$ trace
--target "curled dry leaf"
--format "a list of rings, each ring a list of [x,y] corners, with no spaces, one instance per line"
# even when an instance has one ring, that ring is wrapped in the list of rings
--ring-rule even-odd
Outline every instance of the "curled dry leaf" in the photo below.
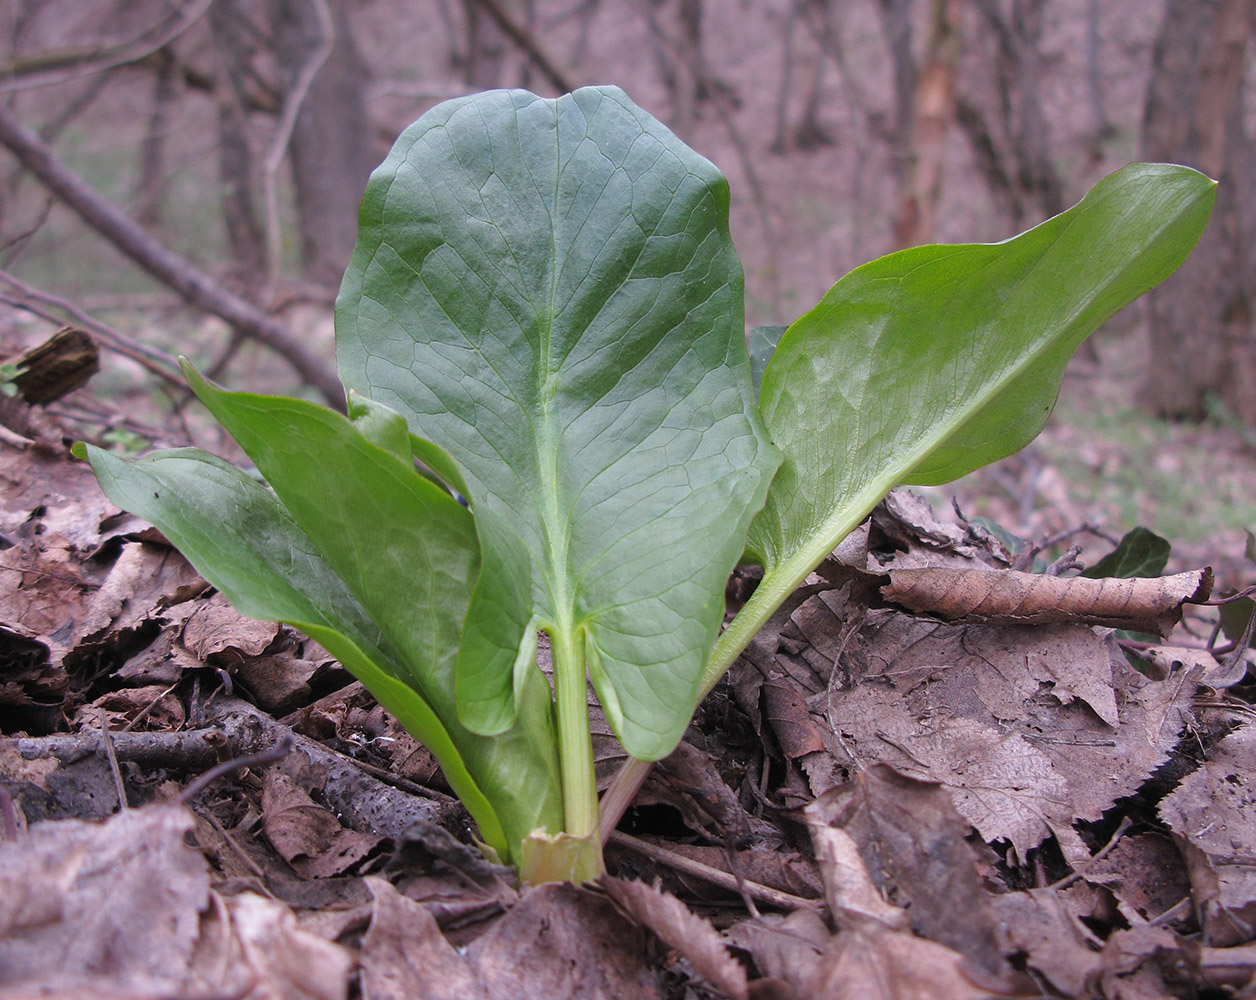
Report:
[[[1213,583],[1210,568],[1159,578],[1113,578],[1055,577],[1007,570],[905,569],[890,571],[891,583],[881,590],[885,600],[907,610],[956,623],[1005,623],[1022,624],[1073,622],[1167,635],[1180,618],[1182,604],[1207,600]]]
[[[748,988],[745,970],[729,953],[723,940],[710,923],[692,912],[681,900],[643,882],[605,876],[599,882],[610,897],[629,918],[648,928],[667,945],[688,960],[703,982],[735,1000],[746,1000]]]

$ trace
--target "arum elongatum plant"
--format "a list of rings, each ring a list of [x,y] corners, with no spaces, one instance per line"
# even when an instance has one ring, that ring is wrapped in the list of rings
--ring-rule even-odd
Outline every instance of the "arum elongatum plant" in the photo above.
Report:
[[[84,449],[110,499],[156,524],[243,614],[293,623],[336,654],[433,753],[475,821],[484,849],[532,880],[594,878],[602,868],[585,680],[633,761],[603,803],[606,820],[617,815],[648,763],[672,751],[698,703],[787,596],[895,484],[945,482],[1019,449],[1038,433],[1052,408],[1067,359],[1091,330],[1176,268],[1203,232],[1215,185],[1185,167],[1135,164],[1102,181],[1074,208],[1003,244],[906,249],[856,269],[787,330],[757,331],[753,365],[744,332],[742,271],[728,232],[729,188],[719,172],[615,88],[599,86],[548,101],[519,90],[478,94],[439,105],[404,132],[365,190],[357,244],[336,304],[337,349],[347,416],[297,400],[223,391],[184,363],[190,386],[255,463],[264,483],[195,449],[160,452],[130,463],[94,447]],[[764,566],[759,590],[721,635],[724,582],[741,560]],[[538,633],[546,633],[553,656],[552,688],[537,667]]]

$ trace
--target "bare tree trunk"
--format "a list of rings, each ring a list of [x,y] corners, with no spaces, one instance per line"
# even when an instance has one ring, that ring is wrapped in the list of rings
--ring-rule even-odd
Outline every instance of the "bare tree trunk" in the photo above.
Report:
[[[256,48],[247,20],[249,14],[240,0],[215,0],[209,12],[210,31],[221,71],[215,94],[218,107],[218,170],[222,211],[227,238],[231,274],[249,294],[257,292],[265,272],[262,228],[254,201],[255,172],[253,154],[249,143],[245,107],[246,81]]]
[[[1256,27],[1256,0],[1169,0],[1154,54],[1144,118],[1143,153],[1146,158],[1194,165],[1220,181],[1214,215],[1202,240],[1178,272],[1148,296],[1150,347],[1141,400],[1153,412],[1176,418],[1199,419],[1205,416],[1210,397],[1221,401],[1251,426],[1256,426],[1256,335],[1252,327],[1256,282],[1256,205],[1249,196],[1256,178],[1256,145],[1246,128],[1243,96],[1245,64]]]
[[[168,46],[154,54],[157,66],[153,84],[152,106],[145,134],[140,147],[140,168],[135,190],[136,218],[143,225],[156,227],[160,222],[166,184],[165,149],[170,113],[175,96],[176,67],[174,53]]]
[[[1040,45],[1046,11],[1045,0],[1012,0],[1010,17],[1005,16],[1001,5],[994,0],[973,0],[989,31],[974,37],[988,38],[992,43],[986,51],[974,52],[970,64],[993,69],[993,80],[984,80],[967,74],[961,79],[968,85],[957,99],[957,120],[967,136],[979,169],[986,176],[987,185],[1015,228],[1022,228],[1027,220],[1059,213],[1064,206],[1063,185],[1052,164],[1050,135],[1040,97],[1042,71]]]
[[[919,75],[913,100],[907,157],[903,169],[900,202],[895,221],[895,237],[899,246],[914,246],[934,240],[937,205],[941,189],[942,164],[947,131],[955,115],[955,85],[961,49],[959,21],[962,12],[960,0],[932,0],[931,27],[923,71]]]
[[[378,160],[365,104],[366,71],[352,37],[347,0],[328,0],[335,31],[330,52],[315,76],[296,117],[290,141],[304,272],[314,281],[337,285],[357,238],[357,209],[370,172]],[[310,56],[324,43],[311,0],[270,0],[270,18],[276,53],[287,89],[293,86]]]

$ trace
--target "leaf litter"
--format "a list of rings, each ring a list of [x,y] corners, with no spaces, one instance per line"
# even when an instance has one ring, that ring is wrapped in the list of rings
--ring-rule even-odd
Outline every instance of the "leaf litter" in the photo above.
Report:
[[[1228,663],[1182,629],[1165,645],[1131,642],[1085,619],[1010,624],[1005,616],[959,624],[935,601],[904,610],[900,572],[1005,573],[1012,560],[997,540],[973,526],[934,523],[911,494],[896,493],[863,533],[797,593],[699,712],[680,750],[657,769],[610,845],[613,875],[598,887],[549,886],[522,893],[475,849],[474,832],[428,757],[319,646],[289,629],[240,618],[150,527],[107,506],[84,467],[41,449],[5,449],[0,487],[0,791],[0,991],[9,996],[438,997],[1150,997],[1251,994],[1256,976],[1256,853],[1246,659]],[[180,803],[180,791],[214,766],[271,747],[287,736],[296,747],[283,761],[220,775]],[[1161,599],[1151,614],[1175,618],[1204,584],[1198,576],[1147,580]],[[594,721],[601,778],[621,759],[603,720]]]

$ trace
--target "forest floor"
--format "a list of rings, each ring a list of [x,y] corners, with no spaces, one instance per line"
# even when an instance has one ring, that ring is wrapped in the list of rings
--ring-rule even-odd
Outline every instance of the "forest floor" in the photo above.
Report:
[[[847,554],[827,568],[701,708],[680,749],[659,767],[606,849],[609,874],[598,886],[519,889],[474,849],[467,819],[428,756],[323,649],[289,628],[239,617],[154,530],[112,507],[64,444],[84,431],[60,418],[9,407],[0,461],[0,975],[4,997],[597,997],[950,998],[1000,996],[1134,998],[1256,996],[1256,747],[1248,657],[1237,639],[1252,605],[1236,605],[1217,631],[1218,609],[1198,604],[1209,564],[1227,592],[1254,582],[1243,530],[1256,522],[1256,457],[1246,434],[1221,418],[1202,428],[1158,424],[1131,405],[1140,341],[1127,332],[1101,339],[1098,357],[1076,363],[1049,429],[1025,453],[920,502],[897,492]],[[1113,619],[1082,608],[1031,624],[1006,613],[959,621],[945,604],[920,611],[881,587],[887,571],[980,568],[1005,578],[1015,557],[982,521],[965,522],[947,510],[953,492],[962,512],[1032,541],[1092,526],[1042,554],[1047,563],[1075,540],[1091,566],[1129,529],[1144,524],[1174,542],[1167,578],[1137,582],[1127,603],[1162,623],[1185,613],[1167,640],[1112,630]],[[607,781],[621,759],[602,719],[595,720],[599,780]],[[1098,584],[1047,570],[1034,589]],[[184,431],[171,421],[150,437],[175,443]]]

